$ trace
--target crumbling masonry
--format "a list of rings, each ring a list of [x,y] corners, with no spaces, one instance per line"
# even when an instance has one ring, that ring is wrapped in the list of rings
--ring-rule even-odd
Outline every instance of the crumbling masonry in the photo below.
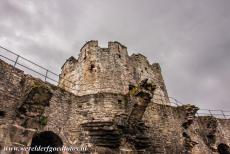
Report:
[[[24,72],[0,60],[0,153],[12,153],[4,151],[4,147],[11,146],[35,146],[40,145],[45,146],[49,145],[53,147],[87,147],[87,150],[81,152],[73,151],[68,153],[124,154],[200,154],[229,153],[230,135],[230,119],[220,119],[210,116],[197,117],[195,114],[199,109],[193,105],[171,106],[167,92],[161,73],[160,65],[156,63],[150,64],[145,56],[138,54],[128,55],[127,48],[118,42],[108,42],[108,48],[101,48],[96,41],[89,41],[82,47],[78,58],[71,57],[64,63],[60,77],[59,85],[55,86],[28,75],[24,74]],[[11,152],[21,154],[24,152]]]

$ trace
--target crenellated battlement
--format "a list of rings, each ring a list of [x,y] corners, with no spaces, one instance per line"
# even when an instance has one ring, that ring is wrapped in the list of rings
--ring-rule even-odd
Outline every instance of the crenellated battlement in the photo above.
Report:
[[[132,58],[136,60],[137,61],[144,61],[148,62],[147,57],[139,53],[137,54],[132,54],[131,57]]]
[[[130,56],[128,54],[127,47],[116,41],[108,42],[108,48],[101,48],[96,40],[92,40],[87,42],[86,42],[80,50],[80,54],[77,60],[73,57],[69,58],[66,62],[62,68],[61,78],[58,86],[63,87],[63,88],[72,92],[77,95],[84,95],[88,94],[105,92],[123,94],[127,94],[129,90],[129,85],[138,83],[146,78],[156,83],[157,87],[156,92],[164,98],[164,104],[169,104],[169,100],[165,98],[167,98],[167,94],[163,79],[161,75],[161,72],[157,70],[150,64],[145,56],[140,54],[134,54]]]
[[[99,55],[103,56],[104,52],[108,53],[110,55],[114,55],[120,58],[128,56],[127,47],[126,47],[120,43],[116,41],[112,42],[108,42],[108,46],[105,48],[100,47],[98,41],[94,40],[93,40],[86,42],[80,50],[80,55],[79,53],[78,61],[81,62],[85,60],[87,59],[85,58],[90,58],[87,60],[93,59],[100,56],[97,55]]]
[[[89,49],[93,48],[98,47],[98,41],[96,40],[90,40],[92,41],[87,41],[80,50],[80,52],[83,52]]]
[[[99,46],[99,44],[97,40],[93,40],[86,42],[80,50],[80,52],[83,52],[97,48],[100,48],[106,50],[106,49],[110,51],[111,50],[119,52],[126,51],[127,53],[127,47],[120,43],[116,41],[112,42],[113,41],[109,41],[108,44],[107,48],[103,48]]]
[[[78,62],[78,60],[72,56],[71,57],[67,59],[65,63],[62,65],[61,69],[65,69],[63,68],[68,65],[72,65]]]
[[[108,42],[108,47],[109,49],[113,48],[117,48],[126,49],[127,51],[127,47],[122,44],[121,43],[116,41],[112,42],[110,42],[112,41]]]
[[[89,40],[91,41],[87,41],[80,50],[80,52],[84,52],[84,51],[92,49],[97,47],[101,48],[103,48],[98,45],[98,41],[96,40]],[[109,41],[108,44],[107,48],[110,49],[125,50],[127,51],[127,47],[120,43],[121,42],[113,41],[115,42]]]
[[[160,71],[161,71],[161,68],[159,63],[154,63],[151,65],[153,69]]]

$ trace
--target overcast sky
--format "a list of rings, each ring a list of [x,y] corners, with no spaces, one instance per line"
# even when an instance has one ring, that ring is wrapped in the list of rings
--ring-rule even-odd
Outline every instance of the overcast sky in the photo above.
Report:
[[[85,42],[89,40],[98,40],[101,47],[106,47],[108,41],[118,41],[127,46],[130,54],[138,52],[148,57],[150,63],[159,62],[162,68],[162,72],[165,80],[169,95],[174,97],[184,103],[191,103],[203,108],[221,109],[230,110],[229,96],[230,96],[230,30],[230,0],[0,0],[0,45],[4,46],[33,61],[60,74],[60,68],[67,58],[72,55],[77,57],[80,49]]]

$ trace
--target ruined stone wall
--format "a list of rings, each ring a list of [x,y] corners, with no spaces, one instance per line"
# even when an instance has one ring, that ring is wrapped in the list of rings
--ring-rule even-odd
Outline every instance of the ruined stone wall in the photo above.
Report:
[[[66,146],[79,146],[84,143],[85,139],[84,134],[82,134],[81,124],[89,120],[112,121],[117,114],[123,114],[126,110],[127,102],[126,98],[122,95],[110,93],[100,93],[78,97],[62,89],[44,82],[39,79],[34,78],[28,75],[24,75],[23,72],[7,64],[0,60],[1,75],[0,86],[0,111],[5,113],[0,118],[0,143],[1,147],[9,145],[19,146],[20,145],[30,145],[32,137],[35,133],[50,130],[59,135]],[[44,125],[40,119],[44,117],[47,122]],[[47,95],[51,95],[50,98],[46,100]]]
[[[46,131],[51,131],[58,135],[66,146],[89,146],[89,154],[94,152],[102,154],[107,152],[114,154],[120,153],[171,154],[185,153],[200,154],[214,154],[218,153],[217,147],[222,143],[229,146],[230,142],[229,130],[230,120],[225,119],[217,119],[213,117],[196,117],[195,114],[198,108],[192,105],[186,105],[177,107],[173,107],[168,105],[155,103],[149,100],[155,93],[154,89],[158,89],[157,85],[152,85],[147,81],[137,85],[138,89],[134,88],[135,92],[129,91],[129,95],[124,95],[116,93],[100,93],[77,96],[59,87],[44,82],[29,75],[22,74],[23,72],[0,60],[0,153],[3,153],[3,146],[30,146],[34,135]]]
[[[124,94],[124,95],[128,93],[128,88],[130,84],[137,84],[142,80],[146,78],[151,79],[157,86],[154,97],[152,101],[156,103],[165,104],[169,104],[169,100],[166,88],[162,77],[160,68],[158,64],[149,65],[147,58],[140,54],[136,54],[129,56],[127,52],[127,48],[118,42],[108,42],[108,48],[103,48],[99,47],[97,41],[88,41],[82,48],[79,56],[77,60],[72,57],[66,61],[67,62],[63,65],[62,72],[60,78],[59,86],[79,96],[101,92],[108,92]]]
[[[196,117],[195,115],[197,108],[191,105],[187,105],[176,107],[165,105],[160,105],[155,103],[151,103],[147,108],[143,117],[143,120],[149,128],[149,133],[153,141],[151,149],[155,153],[159,153],[166,154],[171,153],[175,154],[180,153],[205,154],[214,154],[218,153],[217,147],[222,143],[229,146],[230,140],[229,131],[230,123],[230,119],[218,119],[214,117],[208,116]]]

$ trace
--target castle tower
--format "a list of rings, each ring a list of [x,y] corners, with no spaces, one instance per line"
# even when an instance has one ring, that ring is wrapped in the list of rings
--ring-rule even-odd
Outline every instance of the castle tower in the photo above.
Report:
[[[71,57],[66,61],[62,67],[62,71],[60,77],[59,86],[75,94],[80,96],[90,94],[100,93],[104,92],[111,93],[127,94],[129,91],[129,85],[134,84],[138,84],[142,80],[147,78],[153,82],[157,87],[155,91],[156,95],[154,96],[153,101],[163,104],[169,104],[169,101],[166,88],[162,77],[160,67],[158,63],[150,65],[146,57],[140,54],[136,54],[129,56],[126,47],[118,42],[109,42],[107,48],[102,48],[98,45],[98,41],[93,40],[88,42],[81,48],[80,53],[78,59]]]

